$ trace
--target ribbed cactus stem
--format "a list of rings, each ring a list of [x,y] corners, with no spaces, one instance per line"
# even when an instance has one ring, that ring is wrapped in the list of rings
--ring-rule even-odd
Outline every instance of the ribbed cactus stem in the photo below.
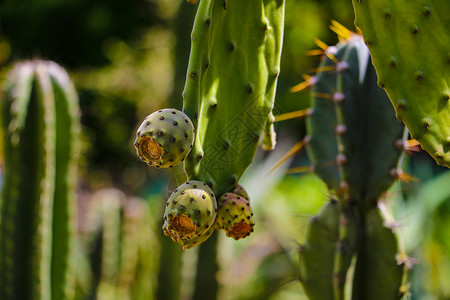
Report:
[[[5,179],[2,197],[0,235],[0,295],[2,299],[70,299],[73,277],[71,277],[70,246],[73,240],[75,149],[74,140],[78,132],[78,119],[79,115],[75,90],[64,70],[55,63],[37,60],[17,64],[7,76],[2,103],[5,163]]]

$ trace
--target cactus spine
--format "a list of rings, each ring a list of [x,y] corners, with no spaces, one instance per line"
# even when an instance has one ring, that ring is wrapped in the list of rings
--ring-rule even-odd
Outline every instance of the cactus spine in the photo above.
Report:
[[[8,75],[2,102],[4,139],[5,175],[1,207],[0,262],[0,294],[3,299],[70,299],[72,295],[72,263],[70,259],[74,237],[75,179],[75,161],[76,147],[75,140],[79,131],[79,113],[76,92],[66,72],[54,62],[34,60],[16,64]]]
[[[377,85],[377,76],[371,63],[368,50],[360,36],[350,33],[346,40],[326,50],[317,75],[310,79],[313,85],[312,94],[312,108],[307,117],[307,127],[308,135],[305,139],[307,150],[316,172],[326,183],[337,200],[331,200],[317,217],[312,218],[305,243],[300,249],[300,268],[301,278],[307,295],[312,299],[343,299],[348,270],[353,261],[356,260],[352,299],[399,299],[399,289],[402,283],[403,267],[396,264],[396,255],[399,251],[396,237],[392,231],[385,226],[377,208],[377,204],[381,196],[401,173],[397,167],[403,151],[397,146],[402,139],[403,129],[388,101],[387,95]],[[377,281],[371,279],[371,273],[378,273],[372,266],[383,263],[384,276],[377,276]],[[383,291],[378,288],[381,284]]]
[[[414,2],[386,0],[375,1],[365,0],[352,0],[356,17],[355,22],[362,32],[366,43],[370,50],[379,79],[379,85],[385,89],[397,113],[397,117],[403,121],[410,131],[412,136],[419,141],[423,149],[427,151],[439,164],[450,167],[450,27],[450,3],[446,0],[418,1]]]

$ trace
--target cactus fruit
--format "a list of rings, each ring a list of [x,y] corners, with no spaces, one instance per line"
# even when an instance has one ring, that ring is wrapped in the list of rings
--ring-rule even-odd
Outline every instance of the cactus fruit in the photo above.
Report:
[[[367,0],[352,0],[356,17],[355,23],[361,31],[368,46],[379,78],[379,83],[386,91],[397,113],[397,117],[403,121],[408,128],[411,134],[432,157],[441,165],[450,167],[450,17],[450,2],[446,0],[420,1]]]
[[[141,160],[152,166],[159,168],[173,167],[184,159],[188,154],[192,148],[195,134],[195,130],[191,121],[184,113],[175,109],[162,109],[147,116],[137,131],[137,136],[134,144],[136,148],[137,154]]]
[[[217,220],[216,224],[217,228],[225,231],[227,237],[230,237],[236,240],[249,236],[254,230],[253,228],[255,224],[252,217],[253,213],[249,200],[234,193],[225,193],[220,197],[218,201]]]
[[[7,76],[2,99],[5,169],[1,205],[0,232],[0,298],[5,300],[16,299],[70,299],[73,295],[73,263],[72,263],[75,227],[75,179],[77,146],[76,139],[79,132],[79,112],[77,96],[73,85],[64,69],[52,61],[33,60],[16,64]]]
[[[169,236],[175,241],[183,244],[181,241],[199,237],[207,233],[214,224],[216,215],[217,202],[213,192],[205,183],[198,181],[191,181],[183,184],[174,191],[166,203],[166,209],[164,215],[165,222],[163,226],[164,233]]]

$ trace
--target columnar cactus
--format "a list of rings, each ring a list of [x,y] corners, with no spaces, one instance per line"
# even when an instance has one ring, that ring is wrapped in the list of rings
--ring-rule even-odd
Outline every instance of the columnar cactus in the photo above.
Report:
[[[73,295],[73,265],[71,260],[74,238],[76,139],[79,132],[79,113],[77,96],[73,85],[64,69],[53,62],[34,60],[16,64],[8,74],[2,101],[5,167],[4,182],[2,196],[0,226],[0,298],[5,299],[71,299]]]
[[[362,32],[365,42],[369,49],[379,78],[379,85],[385,89],[397,113],[397,117],[403,121],[410,131],[412,135],[435,160],[439,164],[450,167],[450,32],[450,2],[446,0],[416,1],[405,1],[383,0],[376,1],[364,0],[352,0],[356,17],[355,22]]]
[[[156,257],[159,249],[153,230],[152,217],[149,213],[149,208],[146,202],[139,198],[128,198],[119,190],[112,188],[107,188],[97,192],[90,198],[88,216],[86,220],[88,230],[83,234],[86,256],[90,256],[91,269],[93,277],[90,294],[101,300],[111,300],[118,299],[122,300],[147,299],[151,298],[154,292],[154,285],[156,278],[152,281],[156,268]]]
[[[396,254],[400,251],[397,244],[397,239],[392,230],[386,227],[379,215],[377,204],[380,198],[394,181],[399,178],[401,171],[397,166],[402,155],[403,135],[403,126],[395,117],[395,112],[392,108],[384,91],[377,86],[377,77],[374,69],[370,62],[370,56],[361,36],[352,34],[336,46],[326,49],[317,75],[313,76],[309,83],[313,85],[311,96],[312,106],[307,116],[307,128],[308,134],[304,141],[315,171],[326,183],[337,200],[331,200],[317,217],[312,217],[304,246],[300,247],[300,276],[306,292],[311,299],[343,299],[348,269],[354,257],[356,257],[355,274],[353,280],[353,299],[398,299],[404,268],[396,263]],[[368,259],[372,259],[369,265],[383,265],[384,276],[377,276],[377,280],[372,280],[372,273],[379,273],[373,268],[366,269]]]
[[[141,160],[145,162],[150,166],[154,166],[160,168],[173,167],[184,159],[192,148],[194,139],[194,128],[190,119],[182,112],[175,109],[162,109],[147,116],[142,123],[137,132],[137,136],[135,142],[137,153]]]

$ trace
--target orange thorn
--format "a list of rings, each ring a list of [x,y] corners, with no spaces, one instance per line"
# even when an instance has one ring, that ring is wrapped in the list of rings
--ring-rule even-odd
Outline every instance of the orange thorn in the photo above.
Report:
[[[329,52],[325,52],[325,55],[331,60],[335,63],[338,64],[339,62],[339,60],[334,56],[335,55]]]
[[[280,159],[270,171],[269,173],[271,173],[281,166],[283,164],[290,158],[300,151],[303,147],[305,143],[305,140],[302,140],[297,143]]]
[[[402,173],[398,175],[398,177],[400,180],[408,183],[412,181],[417,182],[419,181],[419,179],[406,173]]]
[[[277,122],[291,119],[296,118],[302,117],[308,115],[310,111],[310,109],[304,109],[306,110],[302,110],[286,113],[275,116],[275,118],[274,122]]]
[[[324,93],[312,93],[312,96],[317,98],[332,99],[333,99],[333,95],[332,94]]]
[[[317,84],[317,77],[311,76],[313,77],[309,76],[309,78],[299,84],[298,84],[290,89],[290,91],[294,93],[294,92],[298,92],[303,90],[310,86],[315,84],[316,82]]]
[[[325,51],[328,47],[328,45],[320,40],[316,38],[314,41],[318,47]]]
[[[331,25],[328,27],[339,36],[343,38],[347,40],[352,37],[351,36],[355,34],[344,26],[335,20],[331,20]]]
[[[313,50],[309,50],[305,52],[306,55],[311,56],[323,55],[324,53],[325,52],[321,49],[315,49]]]
[[[311,76],[307,74],[302,74],[301,76],[304,80],[308,80],[313,76]]]
[[[308,172],[313,172],[312,167],[310,166],[298,166],[300,167],[295,167],[287,170],[286,174],[292,174]]]
[[[404,171],[400,168],[394,168],[390,170],[390,174],[393,178],[398,179],[402,181],[408,182],[415,181],[419,181],[419,179],[403,172]]]
[[[326,66],[314,68],[310,70],[309,71],[309,72],[314,73],[318,73],[328,71],[332,71],[336,69],[336,66],[330,65],[331,66]]]
[[[420,145],[418,141],[414,139],[410,139],[412,140],[408,140],[405,145],[405,150],[409,151],[420,152],[421,150],[421,149]]]

